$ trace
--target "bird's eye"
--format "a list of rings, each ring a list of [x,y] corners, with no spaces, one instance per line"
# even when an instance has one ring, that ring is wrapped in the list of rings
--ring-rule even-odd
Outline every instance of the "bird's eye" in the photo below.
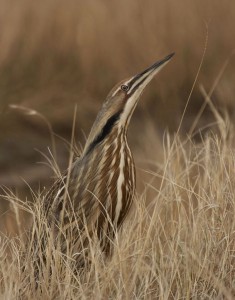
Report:
[[[127,85],[121,85],[121,89],[125,92],[127,92],[129,90],[129,86]]]

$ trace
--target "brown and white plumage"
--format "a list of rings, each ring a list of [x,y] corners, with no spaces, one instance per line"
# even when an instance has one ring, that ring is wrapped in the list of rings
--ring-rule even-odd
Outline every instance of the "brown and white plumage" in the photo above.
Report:
[[[65,227],[70,227],[74,224],[73,232],[74,238],[79,244],[85,231],[92,236],[95,234],[101,242],[102,249],[106,251],[109,247],[108,240],[113,238],[115,230],[121,225],[130,208],[135,192],[136,181],[135,178],[135,168],[133,158],[127,142],[127,131],[130,119],[137,104],[140,96],[145,87],[151,80],[170,59],[174,55],[172,54],[153,65],[141,73],[121,82],[112,89],[102,107],[94,123],[86,143],[81,157],[76,159],[71,168],[62,179],[60,179],[55,183],[47,197],[45,204],[51,222],[59,222]]]

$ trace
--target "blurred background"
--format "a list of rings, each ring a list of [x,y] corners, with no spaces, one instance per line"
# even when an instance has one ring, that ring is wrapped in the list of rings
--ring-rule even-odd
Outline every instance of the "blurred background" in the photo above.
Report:
[[[57,155],[56,159],[61,170],[66,169],[69,155],[69,147],[66,141],[70,142],[75,109],[77,106],[75,122],[75,141],[79,148],[83,146],[92,124],[100,107],[109,91],[117,82],[142,70],[172,52],[176,52],[175,57],[157,77],[146,90],[134,114],[129,131],[129,142],[134,154],[137,167],[138,181],[138,190],[142,191],[148,179],[145,170],[154,169],[161,162],[163,133],[167,130],[172,134],[177,131],[183,111],[194,82],[204,50],[208,30],[208,39],[205,58],[181,127],[180,133],[184,136],[192,129],[192,125],[205,100],[198,87],[202,83],[207,93],[213,87],[211,99],[219,110],[228,112],[232,121],[234,116],[235,74],[235,59],[233,55],[235,47],[235,0],[181,0],[177,1],[171,0],[158,1],[154,0],[122,0],[114,1],[104,0],[88,1],[72,0],[43,0],[39,1],[23,0],[0,0],[0,185],[9,188],[23,199],[31,197],[30,186],[35,192],[51,185],[53,178],[53,172],[46,164],[45,154],[50,156],[48,149],[52,149],[50,125],[53,129]],[[213,115],[207,106],[195,127],[194,132],[214,122]],[[9,205],[5,200],[0,198],[0,217],[3,221],[9,213]],[[199,141],[199,137],[195,133],[195,142]],[[214,85],[219,75],[220,80]]]

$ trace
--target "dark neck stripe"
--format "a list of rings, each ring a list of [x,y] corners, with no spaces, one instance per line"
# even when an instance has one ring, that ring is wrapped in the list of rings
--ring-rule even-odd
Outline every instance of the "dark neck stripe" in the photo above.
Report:
[[[88,148],[87,153],[87,154],[93,150],[96,145],[102,142],[111,131],[116,122],[118,121],[122,112],[122,109],[115,114],[109,118],[100,132],[92,142]]]

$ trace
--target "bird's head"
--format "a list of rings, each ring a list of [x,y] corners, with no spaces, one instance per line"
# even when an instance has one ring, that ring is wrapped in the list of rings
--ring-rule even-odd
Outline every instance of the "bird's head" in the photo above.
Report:
[[[174,54],[174,52],[161,60],[156,62],[151,66],[140,73],[118,83],[110,92],[107,97],[98,115],[90,133],[89,137],[84,150],[86,151],[89,150],[97,144],[102,142],[107,136],[115,126],[122,128],[126,131],[129,124],[130,119],[137,104],[141,94],[145,88],[148,84],[159,71],[167,64]]]

